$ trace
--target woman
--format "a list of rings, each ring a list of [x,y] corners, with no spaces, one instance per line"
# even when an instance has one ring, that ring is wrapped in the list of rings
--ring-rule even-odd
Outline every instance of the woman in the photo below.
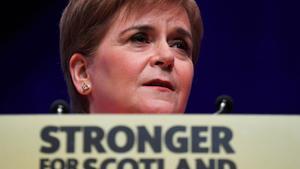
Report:
[[[193,78],[194,66],[197,60],[202,32],[202,23],[199,9],[194,0],[78,0],[70,0],[61,18],[60,29],[61,61],[67,84],[71,101],[72,112],[90,113],[184,113],[187,102]]]

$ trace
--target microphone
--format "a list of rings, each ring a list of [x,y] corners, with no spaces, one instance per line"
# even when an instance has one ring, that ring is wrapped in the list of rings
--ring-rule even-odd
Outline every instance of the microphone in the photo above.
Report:
[[[67,102],[61,99],[57,99],[59,100],[55,100],[50,107],[49,113],[54,114],[66,114],[70,113],[70,110]]]
[[[216,103],[217,112],[213,113],[216,115],[221,114],[230,114],[228,113],[232,112],[233,106],[233,99],[229,96],[226,95],[222,95],[218,97],[217,96]]]

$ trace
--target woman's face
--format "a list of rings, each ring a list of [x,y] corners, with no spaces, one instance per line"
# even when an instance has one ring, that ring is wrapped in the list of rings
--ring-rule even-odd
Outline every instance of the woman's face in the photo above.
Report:
[[[88,96],[90,107],[90,112],[95,113],[99,112],[116,113],[184,113],[190,91],[193,75],[192,50],[193,46],[192,42],[191,27],[186,11],[182,8],[174,7],[168,7],[168,10],[164,9],[155,9],[143,15],[137,14],[133,14],[128,17],[124,17],[124,10],[116,19],[101,42],[95,54],[87,68],[87,72],[90,78],[91,88],[91,92]]]

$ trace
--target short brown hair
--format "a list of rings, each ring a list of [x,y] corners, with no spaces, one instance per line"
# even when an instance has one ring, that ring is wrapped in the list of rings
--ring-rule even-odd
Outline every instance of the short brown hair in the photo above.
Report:
[[[113,21],[114,17],[120,12],[120,10],[125,8],[129,12],[133,12],[141,7],[146,8],[150,10],[154,7],[165,5],[174,4],[182,6],[186,11],[188,15],[192,30],[193,42],[194,46],[192,59],[194,64],[197,62],[203,31],[203,27],[199,8],[194,0],[70,0],[68,5],[65,9],[61,18],[60,25],[60,42],[61,64],[67,85],[70,98],[72,111],[78,113],[88,112],[88,103],[87,99],[79,94],[75,88],[69,71],[69,63],[71,56],[75,53],[80,53],[86,57],[92,57],[95,51]]]

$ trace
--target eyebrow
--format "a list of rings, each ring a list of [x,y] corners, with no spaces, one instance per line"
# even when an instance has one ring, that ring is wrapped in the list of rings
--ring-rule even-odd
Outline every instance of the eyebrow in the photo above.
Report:
[[[137,26],[130,27],[124,30],[119,34],[122,35],[129,31],[135,30],[144,31],[152,31],[155,29],[149,25],[135,25]]]
[[[132,27],[131,27],[124,30],[119,34],[122,35],[129,31],[136,30],[148,32],[146,31],[152,31],[155,29],[152,26],[148,25],[137,25]],[[175,29],[176,33],[184,37],[187,37],[191,39],[192,41],[193,37],[192,39],[192,34],[188,31],[180,27],[176,27]]]
[[[191,39],[189,40],[193,40],[192,35],[190,32],[180,27],[178,27],[175,29],[177,33],[184,37],[187,37]]]

